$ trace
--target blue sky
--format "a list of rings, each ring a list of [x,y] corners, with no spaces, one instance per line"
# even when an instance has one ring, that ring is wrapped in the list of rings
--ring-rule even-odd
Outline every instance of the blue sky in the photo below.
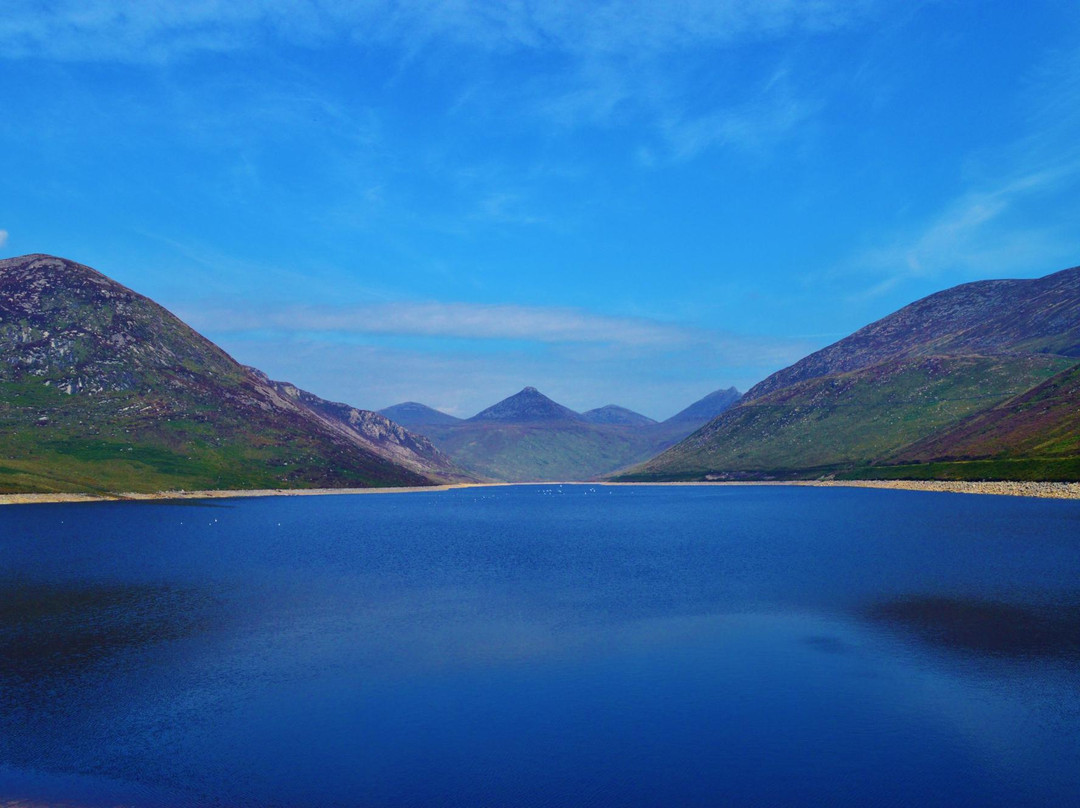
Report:
[[[373,409],[413,399],[465,416],[530,384],[578,410],[614,402],[662,418],[718,387],[747,387],[786,364],[921,296],[958,283],[992,277],[1036,277],[1080,262],[1080,4],[1070,2],[811,0],[638,2],[405,0],[388,2],[7,0],[0,27],[0,257],[45,251],[89,264],[168,307],[243,361],[326,397]]]

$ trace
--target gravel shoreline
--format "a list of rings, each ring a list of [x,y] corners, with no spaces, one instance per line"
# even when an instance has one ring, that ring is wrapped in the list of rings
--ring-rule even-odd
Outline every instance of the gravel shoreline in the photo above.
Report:
[[[1080,482],[996,481],[942,481],[855,480],[851,481],[789,481],[641,482],[627,483],[574,481],[531,483],[473,483],[420,487],[376,488],[222,490],[198,491],[170,491],[150,493],[124,493],[113,495],[103,495],[79,493],[46,493],[0,494],[0,505],[59,503],[79,503],[113,501],[157,501],[215,499],[281,496],[287,497],[366,494],[386,494],[443,491],[455,489],[518,485],[709,486],[759,486],[850,487],[1062,499],[1080,499]]]
[[[942,492],[1064,499],[1080,499],[1080,482],[1008,481],[931,481],[875,480],[857,481],[808,481],[797,484],[812,486],[836,486]]]
[[[280,496],[284,497],[371,494],[387,494],[441,491],[467,487],[476,487],[484,484],[454,484],[446,485],[415,487],[315,489],[280,489],[169,491],[147,493],[129,492],[108,495],[80,493],[42,493],[0,494],[0,505],[134,501],[194,500]]]
[[[1062,499],[1080,499],[1080,482],[1014,481],[937,481],[881,480],[803,480],[799,481],[724,481],[603,483],[611,485],[635,485],[658,486],[688,485],[695,486],[790,486],[809,487],[848,487],[1010,496]]]

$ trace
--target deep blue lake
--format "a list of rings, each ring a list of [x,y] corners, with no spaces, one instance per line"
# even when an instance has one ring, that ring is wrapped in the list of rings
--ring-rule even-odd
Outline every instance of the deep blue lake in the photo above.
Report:
[[[0,509],[0,800],[90,806],[385,806],[1075,805],[1080,793],[1080,502],[874,490],[773,487],[610,487],[581,485],[508,487],[407,494],[8,507]]]

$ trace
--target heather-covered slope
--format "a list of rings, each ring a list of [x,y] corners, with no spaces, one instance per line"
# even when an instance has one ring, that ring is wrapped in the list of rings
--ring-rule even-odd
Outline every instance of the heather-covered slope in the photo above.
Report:
[[[1022,357],[929,357],[893,360],[863,370],[800,382],[747,402],[720,417],[659,456],[628,473],[635,479],[650,479],[657,475],[669,479],[785,477],[818,476],[842,471],[887,457],[902,447],[939,428],[950,426],[991,404],[1016,395],[1054,374],[1069,360],[1044,355]]]
[[[355,436],[333,428],[304,405],[283,395],[261,375],[245,368],[163,308],[88,267],[52,256],[32,255],[0,261],[0,491],[148,491],[168,489],[429,485],[430,475],[400,465]]]
[[[1080,357],[1080,266],[1032,280],[991,280],[960,285],[921,299],[774,374],[749,390],[744,399],[748,401],[799,381],[867,368],[890,359],[933,355],[952,356],[1012,353],[1044,353]]]
[[[1080,480],[1080,365],[1075,365],[1022,394],[965,419],[950,429],[939,431],[906,447],[882,465],[866,471],[865,477],[937,477],[960,479],[1006,477],[1014,479]]]
[[[911,444],[895,457],[898,462],[921,462],[946,459],[966,460],[995,457],[1039,456],[1080,456],[1080,365],[1074,365],[1022,394],[964,420],[956,426]]]
[[[925,298],[782,370],[751,389],[742,401],[690,437],[618,479],[785,478],[827,475],[860,476],[1038,477],[1029,461],[1044,457],[1055,457],[1055,479],[1070,478],[1066,460],[1076,454],[1063,437],[1070,429],[1069,409],[1080,406],[1074,386],[1050,379],[1076,365],[1080,349],[1080,269],[1071,269],[1035,280],[991,281],[963,285]],[[1053,414],[1037,417],[1028,409],[1023,416],[1005,402],[1028,402],[1028,394],[1054,389]],[[990,467],[984,462],[942,472],[939,462],[960,456],[985,458],[1004,454],[1013,462]],[[913,471],[913,463],[936,464]]]

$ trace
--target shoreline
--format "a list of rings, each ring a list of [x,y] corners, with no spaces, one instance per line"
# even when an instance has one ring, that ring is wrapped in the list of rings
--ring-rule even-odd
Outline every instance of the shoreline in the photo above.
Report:
[[[311,496],[370,494],[415,493],[420,492],[445,491],[460,488],[482,487],[490,485],[504,485],[500,483],[464,483],[427,486],[355,488],[284,489],[246,489],[184,490],[153,492],[123,492],[112,494],[68,493],[34,493],[0,494],[0,505],[112,502],[141,501],[176,501],[214,499]]]
[[[134,501],[154,501],[281,497],[439,492],[459,489],[529,485],[678,486],[774,486],[867,488],[1057,499],[1080,499],[1080,482],[995,481],[813,480],[791,481],[713,481],[657,482],[563,481],[504,483],[463,483],[426,486],[375,488],[214,490],[194,491],[179,490],[147,493],[131,492],[113,494],[65,493],[38,493],[0,494],[0,505],[76,503]]]
[[[1080,482],[1026,481],[957,481],[935,480],[803,480],[771,481],[704,481],[672,482],[596,483],[606,485],[677,486],[783,486],[810,487],[850,487],[930,492],[1061,499],[1080,499]]]

